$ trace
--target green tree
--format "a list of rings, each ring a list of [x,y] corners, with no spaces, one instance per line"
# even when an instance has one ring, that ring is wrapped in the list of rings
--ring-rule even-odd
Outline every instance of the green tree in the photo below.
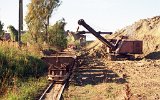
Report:
[[[0,38],[2,38],[4,34],[4,32],[3,28],[4,24],[0,21]]]
[[[48,30],[49,35],[49,39],[48,44],[52,45],[50,46],[55,46],[59,49],[61,50],[65,48],[66,48],[67,44],[67,37],[65,36],[65,32],[64,28],[66,24],[65,20],[63,19],[58,21],[57,21],[55,25],[54,23],[54,25],[49,27],[49,32]]]
[[[18,41],[18,30],[16,30],[14,26],[10,25],[7,27],[9,29],[12,42],[13,41]]]
[[[28,14],[26,16],[25,20],[28,27],[30,34],[31,32],[32,38],[36,41],[34,42],[38,42],[38,39],[41,38],[42,38],[43,41],[47,39],[48,35],[47,29],[49,22],[49,18],[50,18],[53,11],[55,9],[60,5],[60,0],[31,0],[31,3],[29,3],[28,8]]]

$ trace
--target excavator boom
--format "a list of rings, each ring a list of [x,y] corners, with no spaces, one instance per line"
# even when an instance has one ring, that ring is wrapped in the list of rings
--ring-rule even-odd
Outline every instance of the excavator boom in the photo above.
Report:
[[[97,33],[99,32],[97,32],[91,27],[87,24],[86,23],[83,19],[80,19],[78,22],[78,24],[83,26],[84,27],[90,32],[97,38],[111,49],[113,50],[117,49],[116,48],[112,43],[108,41],[103,37],[99,34]]]

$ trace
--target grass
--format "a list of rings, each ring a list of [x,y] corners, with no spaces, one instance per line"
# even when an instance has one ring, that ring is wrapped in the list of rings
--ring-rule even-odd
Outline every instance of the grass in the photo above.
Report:
[[[38,50],[32,51],[35,49],[29,49],[29,51],[27,47],[20,47],[16,46],[16,43],[8,42],[3,42],[5,43],[0,43],[0,96],[7,95],[10,90],[11,89],[15,89],[13,88],[18,87],[19,89],[19,84],[21,84],[20,86],[22,89],[21,85],[26,84],[27,86],[27,82],[31,82],[29,83],[33,85],[36,80],[33,80],[33,83],[30,81],[27,80],[34,78],[32,79],[34,79],[38,78],[44,75],[47,71],[47,69],[45,65],[41,59],[39,58],[41,58],[40,54],[37,53],[39,52]],[[29,87],[27,88],[25,88],[24,91],[26,90],[29,94]],[[30,89],[31,95],[32,93]],[[17,97],[16,94],[15,97]],[[35,85],[34,87],[36,87]],[[25,81],[22,81],[23,80]],[[34,89],[33,90],[34,92]]]
[[[63,95],[66,100],[105,100],[109,99],[110,100],[114,100],[121,94],[122,94],[123,89],[124,91],[124,86],[122,84],[110,83],[100,83],[102,84],[94,85],[88,85],[81,87],[82,86],[77,86],[71,85],[68,90],[69,91],[65,91]]]
[[[34,100],[37,95],[37,93],[41,91],[42,89],[46,87],[46,85],[48,82],[46,78],[47,77],[42,77],[38,79],[34,78],[31,78],[26,80],[22,80],[18,82],[18,85],[20,85],[13,89],[14,88],[11,88],[9,89],[8,93],[1,98],[0,99],[7,100]]]

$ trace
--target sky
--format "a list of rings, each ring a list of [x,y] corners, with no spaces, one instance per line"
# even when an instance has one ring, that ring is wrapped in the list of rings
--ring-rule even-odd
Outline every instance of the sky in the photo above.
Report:
[[[53,12],[52,16],[50,19],[50,23],[51,25],[55,23],[56,21],[61,19],[64,18],[67,23],[65,30],[76,31],[78,25],[77,23],[79,19],[84,19],[88,25],[89,24],[92,27],[97,31],[108,31],[113,32],[131,24],[141,19],[149,18],[160,15],[160,8],[159,3],[160,5],[160,0],[62,0],[62,2],[59,8]],[[12,25],[15,26],[18,30],[18,1],[20,0],[0,0],[0,19],[4,24],[5,25],[4,30],[8,25]],[[27,7],[28,3],[32,0],[23,0],[24,10],[24,17],[27,13]],[[84,29],[81,25],[80,30],[84,30]],[[23,27],[26,27],[25,23]]]

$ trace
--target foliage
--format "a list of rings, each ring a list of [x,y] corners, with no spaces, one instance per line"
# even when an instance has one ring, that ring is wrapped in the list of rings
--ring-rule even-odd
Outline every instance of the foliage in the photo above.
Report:
[[[74,42],[78,49],[79,48],[81,47],[80,42],[81,41],[77,40]]]
[[[49,32],[48,30],[49,36],[49,41],[48,41],[50,45],[55,46],[61,50],[65,48],[66,48],[67,44],[67,39],[64,33],[65,33],[65,32],[64,28],[66,24],[64,19],[57,21],[55,25],[54,23],[54,25],[49,27]]]
[[[40,59],[31,52],[25,51],[27,50],[23,50],[20,48],[10,47],[6,45],[4,46],[0,46],[0,93],[3,93],[7,91],[8,86],[12,86],[14,81],[12,80],[15,78],[22,78],[37,77],[45,73],[46,72],[46,68],[44,64],[41,59]]]
[[[46,87],[46,86],[48,83],[47,79],[45,78],[47,77],[41,77],[38,79],[34,78],[30,78],[26,80],[22,80],[18,81],[19,87],[18,86],[16,91],[15,89],[13,93],[13,90],[11,90],[4,96],[6,97],[0,98],[0,99],[5,100],[34,100],[37,96],[37,95],[40,91],[41,90]]]
[[[43,38],[45,38],[42,40],[45,40],[47,36],[48,35],[44,33],[46,32],[47,34],[47,27],[48,23],[47,23],[49,19],[50,18],[52,13],[54,9],[58,7],[60,4],[60,0],[31,0],[31,3],[29,3],[28,8],[28,13],[25,19],[26,21],[26,23],[29,29],[30,34],[31,32],[32,38],[36,41],[34,42],[38,42],[38,37],[39,39],[41,35],[41,37],[44,36]]]
[[[9,29],[12,41],[18,41],[18,30],[16,30],[14,26],[10,25],[9,24],[8,29]]]
[[[32,38],[31,34],[27,32],[26,33],[21,35],[21,41],[22,39],[23,43],[28,43],[26,42],[33,43],[31,38]]]
[[[70,45],[75,45],[77,47],[75,48],[80,48],[80,40],[78,39],[77,41],[73,35],[68,35],[67,38],[67,44]]]
[[[74,44],[75,43],[75,39],[73,35],[68,35],[67,38],[68,44]]]
[[[0,21],[0,36],[1,38],[4,34],[4,32],[3,28],[4,24]]]

